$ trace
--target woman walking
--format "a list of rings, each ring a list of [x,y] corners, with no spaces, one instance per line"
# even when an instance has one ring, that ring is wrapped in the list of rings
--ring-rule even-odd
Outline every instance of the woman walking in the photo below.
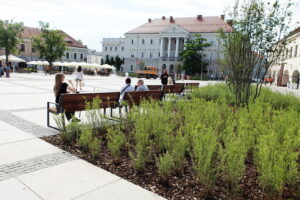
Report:
[[[7,63],[6,68],[5,66],[6,78],[8,78],[10,77],[10,63]]]
[[[75,81],[76,81],[76,90],[77,92],[78,85],[78,83],[81,91],[82,89],[83,75],[81,66],[80,65],[77,69]]]

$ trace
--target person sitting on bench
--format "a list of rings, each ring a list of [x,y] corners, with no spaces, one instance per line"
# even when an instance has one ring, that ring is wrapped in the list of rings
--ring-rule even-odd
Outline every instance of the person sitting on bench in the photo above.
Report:
[[[136,91],[135,90],[133,86],[131,86],[131,80],[130,78],[126,78],[125,81],[125,85],[121,88],[120,95],[120,101],[122,101],[126,92]]]
[[[59,73],[60,74],[56,74],[55,79],[55,84],[53,88],[54,93],[55,97],[55,101],[58,105],[59,103],[61,94],[73,92],[76,93],[76,89],[74,89],[73,84],[71,80],[67,81],[71,84],[70,85],[64,82],[65,76],[63,74]],[[68,121],[70,121],[75,114],[75,112],[65,112],[65,115]],[[77,119],[75,120],[79,121],[81,120]]]
[[[137,91],[149,91],[149,89],[145,84],[144,86],[144,82],[141,78],[140,80],[138,80],[137,84],[138,86],[136,90]]]

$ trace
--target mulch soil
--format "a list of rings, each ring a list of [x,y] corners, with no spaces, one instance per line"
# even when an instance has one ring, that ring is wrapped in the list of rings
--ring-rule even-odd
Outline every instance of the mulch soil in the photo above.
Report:
[[[168,199],[175,200],[187,199],[194,200],[198,199],[221,200],[226,200],[231,199],[238,200],[251,199],[255,200],[270,199],[264,193],[262,188],[259,184],[257,171],[250,154],[245,164],[246,166],[246,172],[243,178],[240,182],[240,190],[237,192],[234,187],[230,191],[222,179],[218,177],[215,189],[209,193],[205,192],[204,188],[199,183],[190,161],[186,161],[183,176],[177,175],[172,176],[167,182],[162,180],[159,175],[156,167],[154,163],[148,163],[143,173],[137,173],[133,167],[130,158],[125,151],[122,155],[120,161],[116,162],[113,159],[106,145],[106,141],[102,140],[101,150],[99,158],[95,159],[89,154],[82,151],[75,143],[69,144],[64,143],[60,135],[55,135],[42,138],[46,141],[62,149],[75,155],[80,158],[127,180],[144,188]],[[276,200],[285,199],[300,199],[299,191],[293,191],[286,188],[281,198],[276,198]]]

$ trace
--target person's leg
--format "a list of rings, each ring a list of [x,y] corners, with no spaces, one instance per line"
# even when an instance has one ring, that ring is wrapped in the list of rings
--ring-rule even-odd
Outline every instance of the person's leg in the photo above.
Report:
[[[82,91],[82,80],[79,80],[80,91],[81,89]]]
[[[75,79],[76,83],[76,90],[77,92],[78,85],[78,81],[79,80]]]

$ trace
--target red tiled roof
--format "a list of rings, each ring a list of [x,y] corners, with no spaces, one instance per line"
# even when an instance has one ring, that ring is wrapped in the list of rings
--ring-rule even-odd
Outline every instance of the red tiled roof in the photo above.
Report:
[[[224,21],[219,17],[202,17],[202,20],[198,20],[197,17],[187,17],[183,18],[173,18],[175,22],[171,23],[169,18],[165,18],[165,21],[161,18],[153,19],[149,24],[149,22],[134,29],[126,33],[159,33],[165,29],[173,24],[175,24],[179,26],[187,31],[191,33],[197,33],[218,32],[222,27],[225,32],[232,32],[232,27],[230,26]]]
[[[36,28],[28,27],[24,27],[23,33],[22,34],[22,38],[25,38],[30,39],[35,36],[39,35],[41,33],[40,29]],[[70,36],[66,33],[62,31],[60,32],[65,35],[65,40],[67,44],[67,46],[72,47],[83,48],[87,48],[87,47],[81,44],[76,40]]]

